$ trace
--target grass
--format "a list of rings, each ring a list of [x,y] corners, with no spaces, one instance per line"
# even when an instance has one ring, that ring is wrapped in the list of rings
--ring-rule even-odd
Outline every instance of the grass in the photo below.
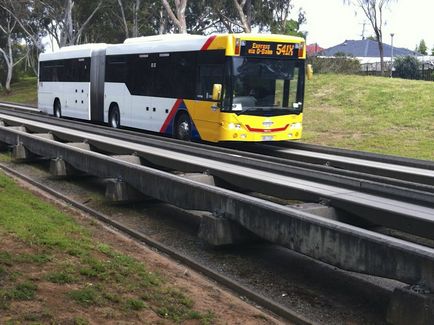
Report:
[[[18,82],[11,84],[11,93],[7,94],[4,90],[0,92],[0,101],[4,101],[18,103],[34,105],[38,104],[37,103],[37,77],[25,77]]]
[[[0,173],[0,238],[7,238],[0,249],[0,324],[2,321],[1,314],[6,311],[16,316],[11,319],[17,322],[27,317],[24,311],[20,315],[20,309],[16,307],[16,303],[22,301],[42,301],[46,299],[38,299],[39,287],[54,286],[55,290],[52,294],[64,305],[71,304],[71,311],[81,307],[84,311],[93,306],[118,311],[111,314],[121,314],[122,321],[135,319],[135,313],[151,313],[161,318],[177,322],[197,320],[205,324],[214,318],[210,312],[203,313],[194,309],[194,302],[179,289],[175,289],[165,281],[163,276],[152,271],[142,262],[118,251],[108,244],[96,241],[92,230],[85,228],[64,212],[17,186],[11,179]],[[55,310],[47,310],[44,315],[49,314],[51,320],[55,321]],[[12,247],[21,247],[21,249],[7,250],[8,244]],[[15,307],[11,308],[12,301]],[[50,305],[43,308],[49,309]]]
[[[306,82],[303,141],[316,144],[367,151],[424,159],[434,159],[434,83],[421,81],[361,76],[353,76],[325,74],[315,76],[314,80]]]

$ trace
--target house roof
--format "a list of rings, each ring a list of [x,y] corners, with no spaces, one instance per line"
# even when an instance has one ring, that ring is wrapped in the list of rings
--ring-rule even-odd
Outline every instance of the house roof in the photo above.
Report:
[[[337,53],[343,53],[351,55],[355,57],[379,57],[379,51],[377,42],[369,39],[363,40],[347,40],[340,44],[329,48],[321,52],[321,55],[326,56],[333,56]],[[420,55],[419,53],[403,48],[393,47],[393,56],[409,56]],[[384,49],[384,57],[390,57],[392,48],[389,44],[383,43]]]
[[[306,49],[307,55],[313,55],[324,50],[324,48],[320,47],[317,43],[313,43],[306,46]]]

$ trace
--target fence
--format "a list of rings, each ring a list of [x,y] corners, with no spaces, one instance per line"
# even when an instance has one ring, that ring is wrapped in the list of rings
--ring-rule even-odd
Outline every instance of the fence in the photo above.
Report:
[[[434,81],[434,64],[425,62],[426,63],[421,63],[418,76],[416,80]],[[364,75],[377,76],[381,76],[381,66],[380,62],[374,62],[372,63],[366,63],[360,64],[361,69],[360,70],[360,74]],[[385,70],[384,76],[390,76],[390,72],[391,66],[390,62],[384,62]]]

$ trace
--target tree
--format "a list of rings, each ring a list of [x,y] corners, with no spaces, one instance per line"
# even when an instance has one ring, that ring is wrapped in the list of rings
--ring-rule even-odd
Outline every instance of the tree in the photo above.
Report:
[[[368,19],[374,32],[376,40],[377,41],[380,55],[381,73],[384,74],[385,67],[384,64],[384,51],[382,34],[383,20],[383,10],[394,0],[344,0],[344,3],[351,4],[356,6],[360,8]]]
[[[187,33],[186,14],[187,0],[174,0],[175,8],[174,12],[171,6],[168,1],[169,0],[162,0],[162,3],[167,12],[168,15],[171,20],[175,25],[176,26],[179,33]]]
[[[306,22],[305,12],[300,9],[297,21],[293,19],[288,19],[289,11],[285,16],[279,15],[275,15],[273,20],[271,24],[271,33],[290,35],[304,37],[304,33],[300,30],[300,26]]]
[[[419,69],[420,63],[417,58],[410,56],[407,56],[403,57],[399,57],[394,61],[395,73],[398,77],[406,79],[418,79],[419,75]]]
[[[431,56],[434,56],[434,46],[431,50]]]
[[[250,33],[251,31],[252,17],[253,10],[252,9],[252,1],[250,0],[233,0],[233,3],[235,7],[238,14],[238,16],[241,22],[241,26],[243,30],[246,33]]]
[[[424,55],[428,55],[428,49],[426,44],[424,40],[425,39],[422,39],[419,44],[420,45],[416,47],[416,51]]]
[[[13,77],[14,71],[14,67],[18,64],[25,59],[28,54],[28,49],[26,53],[18,53],[24,51],[19,51],[19,46],[18,42],[20,38],[19,34],[17,30],[17,22],[10,13],[0,8],[0,52],[5,63],[6,67],[6,74],[4,84],[5,89],[8,94],[11,90],[11,82]],[[16,54],[20,54],[21,58],[15,61]]]

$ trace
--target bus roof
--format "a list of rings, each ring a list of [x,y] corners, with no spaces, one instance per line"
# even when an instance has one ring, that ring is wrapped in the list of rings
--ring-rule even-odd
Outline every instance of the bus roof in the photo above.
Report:
[[[171,34],[148,36],[126,39],[123,44],[108,45],[107,50],[107,55],[117,55],[139,53],[144,53],[189,51],[213,49],[225,49],[229,46],[233,46],[236,38],[244,40],[253,40],[275,42],[292,42],[297,43],[304,42],[304,39],[299,37],[285,35],[267,34],[242,33],[238,34],[215,34],[206,36],[185,34]]]
[[[40,54],[40,61],[87,57],[91,56],[92,51],[99,49],[106,49],[107,55],[116,55],[142,53],[153,53],[170,52],[191,51],[219,49],[226,49],[229,47],[233,48],[236,39],[255,41],[274,42],[286,42],[299,43],[304,42],[303,38],[285,35],[267,34],[239,33],[241,34],[216,34],[205,36],[201,35],[181,34],[169,34],[139,37],[126,39],[122,44],[110,44],[100,43],[77,45],[64,47],[59,50],[52,53],[44,53]]]
[[[93,50],[103,49],[107,48],[107,44],[103,43],[89,43],[91,44],[86,44],[69,46],[63,47],[56,51],[47,53],[41,53],[39,57],[39,61],[56,60],[62,59],[77,58],[90,57]]]

